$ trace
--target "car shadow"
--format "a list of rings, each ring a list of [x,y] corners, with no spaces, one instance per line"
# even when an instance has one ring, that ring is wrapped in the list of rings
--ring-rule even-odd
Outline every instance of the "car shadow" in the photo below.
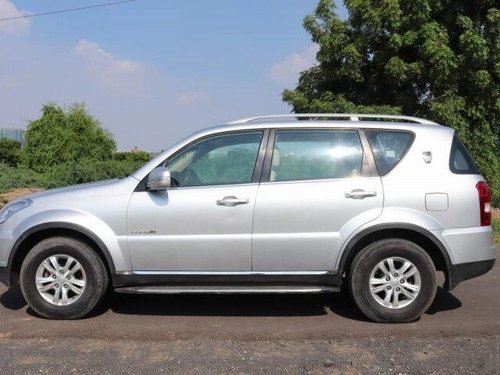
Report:
[[[19,310],[25,307],[27,304],[21,292],[19,285],[15,285],[7,289],[0,297],[0,304],[7,309],[12,310]]]
[[[325,301],[326,296],[310,295],[273,294],[245,295],[230,294],[222,295],[195,294],[177,295],[139,295],[115,293],[110,299],[110,309],[117,314],[148,315],[193,316],[311,316],[327,314]]]
[[[20,310],[26,307],[27,303],[23,296],[19,285],[15,285],[7,289],[0,297],[0,303],[4,308],[15,311]],[[104,314],[109,309],[109,305],[108,301],[110,300],[109,294],[102,303],[87,316],[86,315],[85,319],[90,318]],[[26,312],[31,316],[44,319],[29,307],[27,307]]]
[[[335,314],[348,319],[369,322],[367,318],[363,316],[350,300],[346,293],[342,291],[341,293],[313,295],[290,294],[234,295],[208,295],[204,294],[174,295],[140,295],[113,293],[109,293],[101,305],[85,318],[91,318],[101,315],[110,310],[117,314],[153,316],[245,316],[254,317],[318,316],[328,314],[329,310]],[[453,310],[461,307],[462,303],[454,295],[439,286],[435,298],[426,314],[433,315],[443,311]],[[11,310],[21,310],[27,305],[18,285],[10,288],[0,296],[0,304],[5,308]],[[28,306],[27,313],[36,317],[40,317]]]
[[[425,314],[433,315],[440,312],[452,310],[460,308],[462,305],[461,301],[448,291],[442,288],[443,287],[438,287],[435,298],[433,302]]]

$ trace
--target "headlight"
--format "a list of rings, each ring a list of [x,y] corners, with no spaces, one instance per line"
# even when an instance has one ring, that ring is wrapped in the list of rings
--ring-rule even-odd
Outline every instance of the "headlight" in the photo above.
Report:
[[[33,202],[32,200],[28,199],[24,199],[7,205],[0,211],[0,224],[5,222],[8,219],[14,214],[19,211],[30,206]]]

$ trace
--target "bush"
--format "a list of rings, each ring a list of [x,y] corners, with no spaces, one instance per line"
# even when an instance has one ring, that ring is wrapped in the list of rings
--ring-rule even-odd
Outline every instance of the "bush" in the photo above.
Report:
[[[141,162],[144,163],[150,160],[150,157],[148,153],[144,151],[132,151],[130,152],[117,152],[113,154],[113,160],[120,161],[124,161],[137,163]]]
[[[41,174],[34,171],[24,166],[20,166],[17,168],[11,167],[3,163],[0,163],[0,192],[3,192],[18,188],[23,188],[36,187],[40,188],[45,187],[46,183],[45,177]]]
[[[118,161],[114,160],[100,161],[85,161],[60,164],[52,167],[42,174],[34,171],[24,166],[20,166],[15,168],[0,163],[0,192],[4,192],[19,188],[53,188],[102,180],[111,179],[128,175],[132,173],[145,163],[141,161]]]
[[[9,166],[14,167],[18,165],[21,159],[21,145],[18,141],[2,138],[0,141],[0,163],[3,163]]]
[[[496,243],[500,244],[500,219],[494,218],[492,218],[492,225],[494,233],[494,239]]]
[[[43,188],[52,188],[96,181],[116,178],[131,174],[141,166],[144,162],[122,161],[111,160],[105,161],[85,161],[60,164],[49,169],[44,175],[45,179]]]
[[[73,104],[67,108],[63,108],[55,104],[45,104],[42,109],[42,116],[38,119],[30,122],[27,128],[25,139],[26,143],[23,150],[27,165],[34,170],[40,172],[45,172],[51,168],[62,163],[80,162],[85,159],[104,161],[111,159],[116,149],[116,144],[111,134],[101,127],[100,122],[90,114],[82,104]]]

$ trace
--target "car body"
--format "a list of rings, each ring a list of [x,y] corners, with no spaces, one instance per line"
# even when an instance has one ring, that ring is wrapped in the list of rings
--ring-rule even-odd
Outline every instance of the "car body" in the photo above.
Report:
[[[429,284],[427,296],[419,308],[412,308],[419,292],[402,288],[389,266],[396,260],[397,269],[418,269],[410,281],[426,291],[425,271],[417,265],[429,266],[428,274],[443,271],[446,279],[445,288],[451,289],[464,280],[483,274],[493,267],[495,259],[491,221],[489,189],[466,150],[451,128],[413,117],[373,115],[309,114],[252,118],[200,131],[169,148],[128,177],[35,193],[11,203],[1,211],[7,218],[0,225],[0,277],[5,285],[20,283],[25,297],[39,314],[50,317],[74,318],[89,310],[81,306],[75,311],[82,288],[68,284],[72,302],[51,304],[52,291],[36,293],[41,288],[37,280],[47,280],[43,286],[65,284],[55,271],[68,272],[63,262],[83,265],[79,253],[94,253],[85,275],[79,270],[79,283],[91,289],[91,273],[104,273],[102,290],[110,284],[116,291],[130,293],[285,293],[330,292],[348,285],[355,302],[366,315],[377,321],[407,321],[416,319],[432,301],[435,291],[435,280]],[[401,290],[401,301],[386,291],[366,294],[365,304],[372,304],[376,311],[366,312],[357,300],[370,281],[377,279],[368,291],[386,287]],[[65,253],[65,246],[46,245],[48,240],[67,238],[81,245],[72,258],[56,259]],[[372,279],[355,281],[352,267],[371,264]],[[367,260],[369,249],[379,243],[382,259]],[[41,255],[23,280],[23,267],[29,269],[33,249]],[[50,259],[54,265],[43,268],[40,263]],[[387,270],[387,283],[380,285]],[[410,262],[406,253],[416,256]]]

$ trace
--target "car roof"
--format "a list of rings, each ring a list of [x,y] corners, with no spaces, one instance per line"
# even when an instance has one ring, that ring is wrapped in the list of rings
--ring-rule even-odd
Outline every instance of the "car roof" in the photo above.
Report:
[[[331,121],[329,120],[302,120],[300,121],[268,121],[245,123],[230,123],[205,129],[204,130],[213,133],[220,131],[223,132],[250,129],[287,128],[338,128],[340,129],[345,128],[368,129],[372,128],[385,129],[395,129],[417,131],[420,129],[430,129],[443,128],[443,126],[436,124],[425,124],[405,122],[387,121],[360,121],[338,120]]]
[[[231,121],[225,125],[205,130],[219,131],[250,129],[275,128],[300,128],[307,127],[316,128],[320,127],[337,128],[367,128],[400,129],[413,130],[422,129],[422,127],[441,127],[440,125],[432,121],[425,119],[411,116],[397,115],[371,114],[347,113],[299,113],[301,114],[271,115],[252,117]]]

